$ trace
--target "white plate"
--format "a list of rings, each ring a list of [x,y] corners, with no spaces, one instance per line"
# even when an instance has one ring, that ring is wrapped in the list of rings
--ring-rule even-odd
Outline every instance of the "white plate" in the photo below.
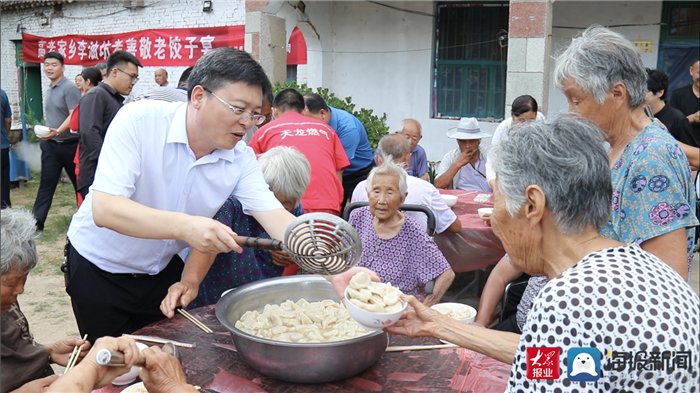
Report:
[[[147,393],[147,391],[143,383],[144,382],[139,382],[139,383],[129,386],[120,393]]]

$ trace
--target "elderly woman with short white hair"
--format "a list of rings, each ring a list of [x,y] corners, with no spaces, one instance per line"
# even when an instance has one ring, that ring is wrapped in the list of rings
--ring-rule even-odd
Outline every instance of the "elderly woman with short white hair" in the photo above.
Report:
[[[407,192],[406,171],[384,156],[381,165],[372,169],[366,183],[369,205],[352,211],[348,221],[357,231],[362,242],[362,254],[358,265],[372,270],[385,282],[390,282],[404,293],[418,296],[428,305],[438,303],[453,281],[455,275],[449,263],[442,254],[433,240],[413,218],[401,212],[399,208],[404,203]],[[427,284],[431,282],[435,282],[431,291]]]
[[[595,125],[583,119],[565,115],[547,124],[531,122],[510,130],[503,142],[496,147],[494,166],[497,175],[494,190],[495,204],[491,222],[495,233],[501,240],[515,267],[531,275],[546,275],[549,280],[534,301],[521,335],[460,323],[423,306],[412,297],[406,298],[416,311],[408,313],[388,332],[414,336],[434,336],[512,364],[507,392],[552,391],[657,391],[691,391],[700,376],[698,367],[664,369],[643,367],[621,369],[610,360],[609,351],[634,358],[641,353],[659,357],[687,352],[693,359],[700,350],[700,300],[691,287],[668,265],[633,242],[625,244],[602,237],[598,231],[606,225],[610,208],[612,189],[608,159],[601,133]],[[526,371],[532,370],[538,360],[531,348],[540,349],[540,367],[548,358],[553,373],[561,371],[561,376],[543,379],[528,378]],[[581,368],[574,364],[582,347],[591,358],[588,366]]]
[[[35,219],[29,211],[7,208],[0,213],[0,286],[1,299],[0,330],[1,335],[0,342],[2,361],[0,369],[0,391],[5,392],[21,387],[27,391],[40,391],[57,378],[50,365],[54,362],[65,367],[75,345],[85,344],[81,353],[82,358],[91,344],[78,338],[68,338],[48,346],[42,346],[35,342],[30,332],[27,320],[21,310],[17,299],[18,295],[23,293],[28,274],[38,263],[38,254],[36,248]]]
[[[602,129],[610,146],[609,158],[613,188],[611,217],[602,230],[603,235],[622,242],[635,242],[674,268],[686,280],[691,266],[695,226],[699,223],[695,216],[695,198],[688,160],[672,136],[657,123],[653,122],[644,113],[647,74],[638,51],[631,42],[619,34],[599,26],[592,26],[572,40],[571,44],[557,59],[554,79],[567,98],[570,110],[592,121]]]

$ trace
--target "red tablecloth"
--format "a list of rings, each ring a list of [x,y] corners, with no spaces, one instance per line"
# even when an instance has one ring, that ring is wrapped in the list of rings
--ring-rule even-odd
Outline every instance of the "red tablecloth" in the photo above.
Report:
[[[196,348],[179,348],[182,362],[189,383],[220,392],[299,392],[303,393],[330,392],[489,392],[504,392],[510,372],[510,365],[462,348],[384,353],[378,363],[361,374],[345,380],[325,384],[305,385],[288,383],[263,376],[245,364],[236,351],[230,333],[218,322],[212,305],[189,311],[214,330],[214,334],[205,334],[182,316],[177,315],[172,319],[155,323],[139,330],[135,334],[155,336],[195,344]],[[390,345],[440,344],[438,340],[430,338],[409,338],[401,336],[390,336]],[[107,393],[119,392],[125,388],[108,385],[94,392]]]
[[[488,193],[475,191],[453,190],[440,190],[440,194],[449,194],[458,196],[458,201],[452,208],[462,225],[461,233],[450,233],[444,232],[435,236],[434,240],[443,254],[450,263],[455,272],[471,272],[488,266],[495,265],[505,254],[501,241],[497,238],[492,229],[478,216],[477,209],[481,207],[493,207],[493,201],[492,196],[487,202],[475,202],[474,198],[481,194],[492,195]]]

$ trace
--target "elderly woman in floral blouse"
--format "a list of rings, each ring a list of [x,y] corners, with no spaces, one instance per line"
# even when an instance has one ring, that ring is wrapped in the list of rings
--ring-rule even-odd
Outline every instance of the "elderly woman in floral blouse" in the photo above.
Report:
[[[378,274],[382,281],[391,283],[396,286],[404,293],[418,296],[427,305],[438,303],[454,279],[454,272],[430,236],[410,217],[403,214],[399,209],[403,203],[407,194],[406,172],[387,158],[382,165],[373,169],[367,179],[367,187],[369,206],[360,208],[352,212],[348,221],[358,232],[361,238],[363,247],[361,259],[358,265],[372,270]],[[434,286],[431,294],[426,285],[434,280]]]

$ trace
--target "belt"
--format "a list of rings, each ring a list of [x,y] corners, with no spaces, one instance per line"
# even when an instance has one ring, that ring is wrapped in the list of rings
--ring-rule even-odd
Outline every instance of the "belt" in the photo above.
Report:
[[[76,144],[79,142],[78,139],[62,140],[58,140],[50,139],[49,142],[53,142],[59,144]]]

